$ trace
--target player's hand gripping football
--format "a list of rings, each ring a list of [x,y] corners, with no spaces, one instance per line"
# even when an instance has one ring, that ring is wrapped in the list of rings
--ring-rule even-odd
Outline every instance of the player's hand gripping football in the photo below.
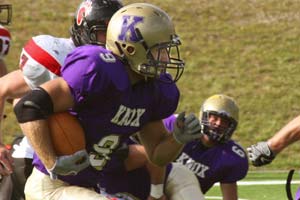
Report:
[[[199,120],[194,114],[190,114],[185,117],[185,112],[183,112],[179,114],[176,120],[174,127],[173,135],[175,139],[178,143],[184,144],[191,141],[198,139],[202,136],[201,126]]]
[[[258,142],[257,144],[251,145],[251,146],[247,148],[248,154],[248,156],[250,160],[254,166],[260,166],[268,164],[272,162],[275,157],[275,155],[270,148],[267,143],[267,142],[263,141],[265,142]]]
[[[54,166],[50,169],[48,169],[51,179],[57,179],[57,175],[75,175],[82,170],[89,166],[89,156],[86,150],[81,150],[71,155],[66,155],[57,157]]]

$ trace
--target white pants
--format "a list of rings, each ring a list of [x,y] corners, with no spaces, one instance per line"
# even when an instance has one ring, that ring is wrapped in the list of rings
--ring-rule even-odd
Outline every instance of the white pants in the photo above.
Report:
[[[203,200],[205,199],[200,187],[199,183],[196,177],[192,171],[191,171],[186,167],[178,163],[172,163],[173,167],[167,179],[166,186],[166,191],[165,191],[170,200]]]
[[[26,200],[109,200],[109,199],[99,194],[94,191],[87,188],[75,186],[71,186],[64,182],[60,180],[51,180],[49,176],[45,174],[34,168],[25,185],[25,192]]]

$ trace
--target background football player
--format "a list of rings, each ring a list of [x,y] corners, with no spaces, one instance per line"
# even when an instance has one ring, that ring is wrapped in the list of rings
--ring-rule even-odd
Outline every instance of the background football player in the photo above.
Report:
[[[213,186],[213,184],[219,181],[224,200],[238,200],[238,194],[236,182],[244,178],[248,171],[248,159],[242,147],[238,143],[231,139],[232,135],[237,128],[239,116],[239,109],[235,101],[230,97],[220,94],[222,95],[214,95],[205,100],[200,110],[199,117],[200,122],[203,128],[203,136],[197,141],[191,142],[186,145],[180,155],[175,161],[184,165],[194,172],[198,179],[201,189],[204,194]],[[173,123],[169,123],[171,129]]]
[[[300,115],[299,115],[292,120],[283,127],[273,136],[267,140],[265,141],[261,141],[255,144],[254,144],[247,148],[249,158],[254,166],[258,167],[263,165],[270,164],[280,152],[295,142],[300,140]]]
[[[3,59],[8,54],[10,47],[11,37],[10,33],[7,28],[6,28],[2,25],[8,25],[11,23],[12,13],[12,6],[9,4],[3,4],[1,5],[0,6],[0,76],[2,76],[6,74],[7,72],[7,68],[5,63]]]
[[[278,154],[290,145],[294,143],[295,142],[300,140],[300,115],[299,115],[289,122],[283,127],[274,135],[272,137],[265,141],[261,141],[254,144],[247,148],[248,156],[253,166],[258,167],[260,167],[269,164],[275,159]],[[300,188],[299,186],[295,195],[295,200],[299,200],[300,198]]]
[[[194,141],[187,143],[175,161],[167,167],[167,176],[163,190],[167,195],[170,200],[197,199],[204,199],[204,194],[216,183],[220,183],[220,185],[224,200],[238,200],[237,181],[242,179],[246,176],[248,169],[248,160],[246,154],[241,146],[231,139],[232,135],[236,129],[238,122],[239,109],[233,98],[221,94],[211,96],[203,103],[200,111],[199,118],[202,128],[203,136]],[[131,171],[126,171],[120,168],[117,173],[106,174],[106,177],[102,181],[102,190],[108,193],[120,193],[111,196],[117,197],[124,196],[128,193],[140,199],[145,199],[150,190],[150,185],[151,179],[145,166]],[[173,115],[163,121],[165,125],[172,132],[176,118],[177,116]],[[194,176],[188,174],[182,167],[191,171]],[[127,159],[124,164],[124,168],[127,169],[129,164]],[[194,187],[201,187],[200,195]],[[129,147],[130,151],[135,151],[132,148],[133,144],[129,143]],[[142,148],[137,151],[142,152]]]
[[[70,29],[71,38],[59,38],[48,35],[42,35],[36,36],[26,43],[22,51],[19,64],[20,69],[9,73],[0,79],[0,113],[3,113],[5,102],[8,99],[16,99],[21,97],[34,88],[47,81],[60,76],[60,69],[68,53],[72,51],[77,46],[88,44],[104,45],[106,32],[107,24],[111,17],[122,5],[119,1],[97,0],[82,1],[75,14],[74,22]],[[26,137],[22,139],[18,138],[13,142],[13,159],[11,153],[0,140],[0,174],[4,176],[10,175],[13,180],[14,189],[12,199],[24,199],[24,185],[27,178],[30,174],[32,169],[32,163],[33,151],[31,147],[28,143]],[[11,198],[1,193],[1,196],[6,200]],[[0,30],[0,40],[4,31]],[[4,45],[0,53],[4,52]],[[83,12],[88,9],[89,12]],[[15,169],[12,164],[14,162]],[[6,44],[4,42],[0,44]]]
[[[4,60],[5,57],[9,52],[11,41],[11,36],[9,30],[5,27],[2,25],[8,25],[11,23],[12,15],[12,6],[9,4],[1,4],[0,7],[0,77],[4,76],[7,72],[7,68],[6,64]],[[0,172],[0,200],[10,199],[12,188],[12,183],[10,177],[2,176]],[[3,118],[3,116],[1,113],[0,117]],[[0,169],[2,166],[0,162],[0,164]],[[1,118],[0,121],[2,120]]]

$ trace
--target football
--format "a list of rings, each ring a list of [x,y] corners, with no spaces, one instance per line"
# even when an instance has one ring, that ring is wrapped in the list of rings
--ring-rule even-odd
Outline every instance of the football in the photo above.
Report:
[[[84,131],[79,122],[77,118],[67,112],[62,112],[60,113],[55,113],[48,118],[48,123],[52,140],[54,147],[55,150],[58,156],[67,155],[69,155],[81,150],[85,149],[86,144],[85,143],[85,136]]]

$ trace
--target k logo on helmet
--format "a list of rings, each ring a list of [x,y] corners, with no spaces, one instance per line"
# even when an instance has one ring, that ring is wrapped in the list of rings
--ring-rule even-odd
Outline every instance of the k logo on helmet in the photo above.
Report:
[[[137,35],[135,28],[138,23],[143,22],[143,17],[135,16],[126,15],[124,16],[123,17],[123,23],[121,32],[119,36],[118,37],[119,40],[123,41],[127,41],[138,42],[140,39]]]

